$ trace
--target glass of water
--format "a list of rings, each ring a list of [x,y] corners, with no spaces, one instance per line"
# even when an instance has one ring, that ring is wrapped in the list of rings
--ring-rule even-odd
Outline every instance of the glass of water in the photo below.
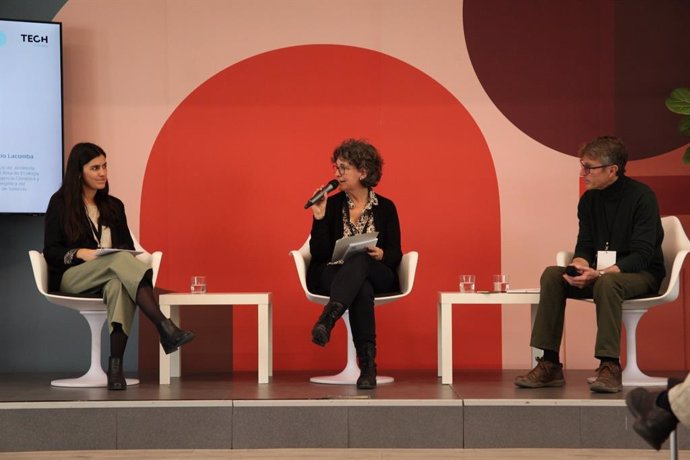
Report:
[[[493,292],[506,292],[509,288],[509,276],[505,274],[501,274],[497,275],[493,275]]]
[[[460,288],[460,292],[475,292],[475,275],[460,275],[460,282],[459,284]]]
[[[207,292],[206,280],[205,276],[192,276],[190,285],[192,294],[203,294]]]

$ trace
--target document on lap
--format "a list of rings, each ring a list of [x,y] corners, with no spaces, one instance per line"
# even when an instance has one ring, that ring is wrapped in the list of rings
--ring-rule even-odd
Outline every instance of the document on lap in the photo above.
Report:
[[[348,237],[344,237],[336,241],[331,261],[334,262],[341,260],[345,260],[355,254],[366,251],[368,247],[376,246],[377,240],[378,232],[368,233],[360,234]]]
[[[138,255],[143,253],[143,251],[133,250],[124,249],[108,248],[101,248],[97,250],[95,254],[97,257],[106,255],[118,252],[126,252],[130,253],[134,255]]]

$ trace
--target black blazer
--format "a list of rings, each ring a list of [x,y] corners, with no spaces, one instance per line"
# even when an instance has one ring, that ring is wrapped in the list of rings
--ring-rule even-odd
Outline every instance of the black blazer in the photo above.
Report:
[[[65,205],[61,192],[56,192],[51,198],[46,212],[43,254],[47,262],[49,279],[49,291],[54,292],[59,291],[60,283],[64,272],[71,267],[85,262],[75,256],[70,264],[65,264],[64,257],[70,249],[81,248],[95,249],[99,246],[92,233],[88,221],[84,220],[81,235],[76,241],[69,241],[64,230]],[[108,196],[117,211],[117,223],[110,227],[113,247],[124,249],[134,249],[134,244],[127,223],[124,205],[120,200],[112,196]]]
[[[336,241],[343,237],[342,206],[347,205],[346,196],[344,191],[328,198],[324,219],[319,220],[313,219],[311,232],[310,249],[312,259],[307,272],[307,283],[310,290],[318,284],[318,277],[325,264],[330,261]],[[377,231],[379,232],[377,246],[383,249],[384,253],[382,262],[392,270],[396,277],[397,285],[397,268],[402,258],[400,227],[397,211],[393,202],[377,193],[378,205],[373,207],[374,224]]]

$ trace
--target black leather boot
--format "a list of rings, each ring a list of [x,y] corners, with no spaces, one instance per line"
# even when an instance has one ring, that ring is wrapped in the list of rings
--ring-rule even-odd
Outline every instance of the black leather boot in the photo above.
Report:
[[[191,341],[195,338],[195,334],[191,331],[180,330],[170,319],[167,318],[163,320],[156,326],[160,335],[160,342],[166,354],[169,354],[175,351],[181,346]]]
[[[343,314],[346,310],[345,306],[339,302],[329,301],[325,306],[321,315],[315,324],[312,330],[312,342],[320,346],[325,346],[330,339],[331,332],[336,322]]]
[[[107,374],[107,386],[108,390],[125,390],[127,386],[126,380],[123,374],[122,363],[122,359],[117,357],[110,357],[109,362]]]
[[[357,389],[374,389],[377,385],[376,374],[377,376],[377,368],[375,360],[376,356],[376,344],[368,341],[356,346],[360,369],[360,375],[356,383]]]

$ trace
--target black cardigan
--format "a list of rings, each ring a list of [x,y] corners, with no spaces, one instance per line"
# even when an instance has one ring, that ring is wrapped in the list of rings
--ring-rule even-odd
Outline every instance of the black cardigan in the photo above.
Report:
[[[657,201],[654,193],[646,184],[621,175],[614,183],[602,190],[590,190],[583,194],[578,205],[579,230],[574,257],[581,257],[588,261],[591,267],[595,267],[597,251],[604,250],[608,241],[610,250],[616,251],[616,264],[623,273],[631,273],[645,271],[653,274],[659,282],[665,277],[665,269],[661,244],[664,237]]]
[[[313,219],[311,232],[310,247],[312,259],[307,272],[307,282],[310,289],[318,285],[318,277],[321,270],[326,263],[330,261],[336,241],[343,237],[342,207],[347,205],[346,195],[343,191],[327,199],[325,216],[322,220]],[[397,268],[402,258],[400,227],[397,211],[393,202],[377,193],[378,205],[373,207],[374,224],[378,235],[377,247],[382,248],[384,252],[382,262],[392,270],[397,278]]]
[[[58,292],[63,274],[67,269],[85,262],[75,256],[70,264],[65,264],[65,255],[70,249],[81,248],[95,249],[99,246],[92,233],[87,220],[84,221],[80,237],[75,241],[69,241],[65,233],[64,226],[65,207],[63,198],[61,193],[57,192],[50,199],[45,218],[45,229],[43,254],[48,264],[49,284],[49,291]],[[123,249],[134,249],[134,244],[127,223],[124,205],[120,200],[112,196],[107,197],[113,203],[117,213],[117,223],[110,227],[113,247]]]

